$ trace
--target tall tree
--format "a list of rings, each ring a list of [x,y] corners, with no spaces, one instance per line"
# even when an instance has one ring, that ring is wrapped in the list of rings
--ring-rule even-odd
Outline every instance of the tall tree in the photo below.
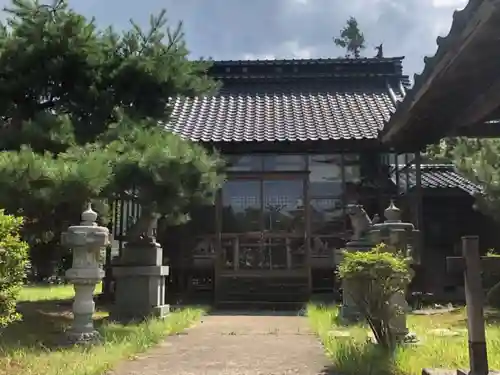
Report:
[[[351,58],[361,58],[361,51],[366,48],[365,43],[365,39],[364,35],[360,30],[357,20],[353,17],[350,17],[347,21],[346,25],[340,32],[340,36],[333,38],[335,45],[342,48],[346,48],[346,57]]]
[[[485,214],[500,222],[500,139],[492,139],[470,138],[458,137],[456,138],[446,138],[441,140],[438,144],[428,146],[424,156],[429,162],[448,163],[453,163],[462,174],[472,181],[482,186],[483,190],[481,194],[476,195],[476,208]]]
[[[8,212],[25,217],[24,236],[31,246],[32,256],[47,260],[57,247],[60,233],[66,225],[76,221],[84,203],[93,199],[102,213],[106,211],[105,200],[125,191],[154,213],[164,214],[174,221],[184,216],[191,205],[211,201],[223,178],[219,174],[221,163],[217,155],[165,131],[162,126],[170,117],[170,106],[172,97],[203,95],[215,92],[219,85],[204,74],[210,65],[206,61],[189,61],[181,24],[173,28],[168,27],[165,11],[151,17],[149,30],[144,31],[132,21],[130,30],[119,33],[110,28],[103,30],[68,7],[64,0],[55,0],[51,6],[42,5],[36,0],[13,0],[6,22],[0,29],[0,151],[0,205]]]

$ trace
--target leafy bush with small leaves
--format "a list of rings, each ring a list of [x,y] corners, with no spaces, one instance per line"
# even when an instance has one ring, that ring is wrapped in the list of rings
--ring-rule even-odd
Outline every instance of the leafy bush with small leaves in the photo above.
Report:
[[[494,286],[489,289],[486,295],[486,301],[489,306],[495,308],[500,309],[500,282],[497,282]]]
[[[11,323],[20,319],[20,315],[16,311],[16,302],[25,277],[26,269],[28,265],[28,245],[20,239],[19,231],[23,223],[22,218],[4,214],[4,210],[0,210],[0,328],[4,328]]]
[[[483,287],[487,290],[486,299],[487,303],[492,307],[496,308],[500,308],[500,270],[495,270],[492,272],[488,272],[483,274]],[[485,255],[488,257],[499,258],[500,254],[497,249],[489,248]]]
[[[411,280],[411,273],[408,259],[400,252],[384,244],[381,244],[366,252],[344,252],[344,258],[339,266],[338,273],[343,282],[348,286],[347,291],[350,295],[371,328],[378,344],[387,349],[393,349],[396,344],[396,339],[393,334],[390,325],[396,315],[401,313],[390,303],[390,299],[397,293],[404,292]]]

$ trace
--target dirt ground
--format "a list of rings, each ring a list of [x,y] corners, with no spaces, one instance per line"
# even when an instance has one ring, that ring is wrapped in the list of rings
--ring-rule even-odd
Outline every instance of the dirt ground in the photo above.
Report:
[[[329,363],[319,342],[309,329],[307,319],[296,314],[264,313],[224,313],[220,312],[207,316],[196,326],[179,335],[171,337],[136,360],[122,363],[111,375],[283,375],[287,374],[318,375],[330,374]]]

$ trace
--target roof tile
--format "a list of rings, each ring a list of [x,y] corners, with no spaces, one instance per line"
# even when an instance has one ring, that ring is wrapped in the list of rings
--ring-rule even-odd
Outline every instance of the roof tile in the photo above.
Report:
[[[450,164],[423,164],[421,167],[421,186],[424,188],[457,188],[473,195],[482,191],[481,187],[466,178],[457,171],[454,165]],[[409,187],[412,188],[416,185],[416,179],[415,170],[414,167],[408,171]],[[400,175],[399,185],[401,189],[406,189],[406,171],[402,171]],[[391,178],[394,183],[396,183],[396,177],[394,171]],[[404,166],[401,165],[398,167],[402,170]]]
[[[395,109],[394,103],[403,97],[408,79],[402,73],[402,57],[389,58],[272,60],[216,61],[207,74],[222,81],[223,87],[217,95],[208,97],[176,98],[171,103],[171,119],[166,128],[190,140],[205,142],[249,142],[360,139],[375,139]]]
[[[370,85],[365,86],[340,84],[333,82],[324,82],[320,85],[311,83],[310,79],[297,82],[271,83],[251,83],[227,84],[216,97],[178,98],[173,102],[170,124],[166,128],[193,141],[211,142],[296,141],[319,140],[360,139],[376,139],[395,107],[387,88]]]

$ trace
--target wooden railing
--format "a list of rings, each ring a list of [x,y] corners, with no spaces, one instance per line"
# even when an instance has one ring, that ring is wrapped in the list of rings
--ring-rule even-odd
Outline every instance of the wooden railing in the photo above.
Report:
[[[307,267],[307,257],[306,240],[304,235],[291,233],[275,233],[248,232],[244,233],[222,233],[221,238],[221,262],[223,270],[241,271],[248,270],[276,270],[292,270],[303,269]],[[312,235],[310,239],[311,263],[312,268],[334,268],[336,263],[336,252],[343,247],[346,241],[340,235]],[[192,251],[194,264],[200,267],[213,267],[216,257],[216,235],[205,235],[198,238],[197,244]]]
[[[300,235],[287,233],[245,233],[243,234],[223,234],[222,239],[222,263],[224,269],[237,271],[240,270],[289,270],[306,268],[307,263],[306,254],[305,239],[304,235]]]

